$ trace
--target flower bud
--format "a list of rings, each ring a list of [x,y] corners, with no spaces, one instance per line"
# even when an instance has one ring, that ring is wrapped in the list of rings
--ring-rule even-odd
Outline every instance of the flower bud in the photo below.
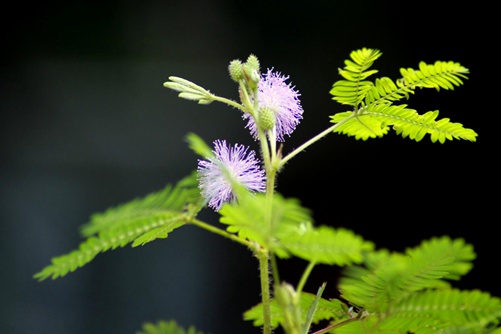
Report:
[[[260,80],[260,76],[259,71],[255,69],[254,65],[247,63],[243,64],[243,69],[245,77],[250,88],[253,89],[257,88],[257,86]]]
[[[232,61],[231,61],[228,67],[229,73],[233,81],[238,82],[244,78],[243,65],[241,61],[237,59]]]
[[[245,64],[249,66],[251,68],[259,73],[260,71],[260,64],[258,59],[255,55],[251,54],[247,59],[247,60]]]
[[[267,131],[272,129],[275,125],[275,113],[272,109],[268,108],[261,108],[260,107],[258,116],[259,118],[259,126],[260,126],[262,130]]]
[[[294,306],[299,304],[299,296],[298,294],[293,287],[293,286],[287,283],[283,283],[280,285],[275,286],[274,294],[276,300],[279,305],[285,308],[285,307]]]

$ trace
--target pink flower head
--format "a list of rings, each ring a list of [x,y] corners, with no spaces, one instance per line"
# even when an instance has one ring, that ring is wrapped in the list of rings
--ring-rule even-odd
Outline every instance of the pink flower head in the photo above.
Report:
[[[213,152],[214,156],[205,160],[198,160],[199,185],[202,195],[208,202],[208,206],[212,208],[216,211],[219,211],[223,204],[237,200],[233,191],[233,186],[236,182],[253,192],[264,192],[266,188],[266,178],[265,173],[260,166],[260,162],[256,157],[256,153],[243,145],[237,144],[232,147],[227,145],[225,140],[216,140],[214,143],[215,148]]]
[[[268,69],[266,73],[262,75],[258,85],[258,105],[259,109],[263,108],[267,108],[273,111],[275,116],[275,123],[276,137],[277,141],[284,142],[284,135],[291,135],[302,118],[303,110],[299,98],[300,95],[289,82],[289,84],[285,81],[290,77],[282,75],[280,72],[273,72],[273,69]],[[242,117],[249,120],[246,127],[249,128],[252,135],[256,140],[258,136],[256,124],[253,117],[246,113]]]

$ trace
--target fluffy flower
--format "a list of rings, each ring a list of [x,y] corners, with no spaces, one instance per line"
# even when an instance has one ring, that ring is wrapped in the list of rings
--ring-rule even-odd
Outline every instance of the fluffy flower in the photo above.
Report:
[[[198,160],[199,185],[202,195],[208,202],[208,206],[217,211],[221,208],[223,204],[236,200],[232,187],[236,182],[242,185],[252,192],[264,192],[266,188],[266,177],[264,172],[260,166],[260,162],[256,157],[256,153],[243,145],[237,144],[233,146],[228,146],[225,140],[216,140],[214,143],[214,156],[205,160]]]
[[[262,75],[258,85],[258,105],[259,109],[266,108],[274,112],[275,120],[276,141],[284,142],[284,135],[291,135],[302,118],[303,110],[299,98],[300,95],[291,84],[285,82],[290,77],[282,75],[280,72],[274,72],[273,69],[268,69],[266,73]],[[242,117],[248,120],[246,127],[249,128],[251,133],[256,140],[257,138],[257,126],[253,117],[246,113]]]

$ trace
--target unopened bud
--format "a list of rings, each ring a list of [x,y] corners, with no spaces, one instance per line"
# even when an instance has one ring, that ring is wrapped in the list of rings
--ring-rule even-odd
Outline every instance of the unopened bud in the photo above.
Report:
[[[297,305],[299,301],[298,299],[298,295],[294,288],[289,284],[285,283],[280,284],[282,285],[276,286],[275,287],[274,293],[276,301],[279,305],[285,308],[290,306]]]
[[[267,131],[272,129],[275,125],[275,114],[273,110],[269,108],[260,108],[259,111],[259,126],[260,126],[262,130]]]
[[[228,67],[229,73],[231,78],[236,82],[238,82],[244,78],[243,64],[240,60],[236,59],[236,60],[231,61]]]
[[[254,66],[247,63],[246,62],[243,66],[243,70],[248,83],[251,88],[251,89],[255,89],[260,79],[260,75],[258,71],[254,68]]]
[[[254,55],[252,54],[251,53],[247,59],[246,64],[247,65],[259,73],[260,71],[260,64],[258,58]]]

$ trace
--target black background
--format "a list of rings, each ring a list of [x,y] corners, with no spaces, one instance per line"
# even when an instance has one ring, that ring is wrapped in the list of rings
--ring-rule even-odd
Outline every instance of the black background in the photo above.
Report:
[[[296,197],[313,210],[316,223],[349,228],[380,247],[401,251],[433,236],[450,235],[474,244],[478,257],[473,270],[456,285],[464,289],[479,289],[501,297],[501,292],[496,273],[498,269],[498,141],[494,127],[498,111],[492,80],[499,57],[491,49],[495,44],[493,9],[470,3],[465,7],[438,2],[344,1],[197,1],[105,1],[46,2],[42,4],[15,4],[3,12],[2,29],[0,187],[0,250],[1,270],[0,333],[135,333],[145,321],[175,318],[182,326],[194,325],[207,333],[255,333],[260,331],[241,319],[243,312],[260,301],[257,260],[241,246],[195,227],[182,227],[167,238],[136,249],[127,247],[99,255],[94,261],[61,279],[38,282],[31,277],[57,256],[75,249],[81,240],[77,229],[95,212],[152,192],[187,175],[196,165],[197,156],[188,149],[183,137],[192,130],[210,143],[217,138],[256,146],[237,111],[220,104],[202,106],[181,99],[161,85],[173,74],[193,81],[220,95],[237,100],[237,88],[227,75],[227,63],[236,57],[245,60],[250,53],[258,55],[263,69],[271,67],[287,75],[300,93],[305,117],[283,149],[291,150],[329,126],[329,115],[346,110],[327,94],[351,51],[364,47],[380,49],[384,54],[374,65],[380,75],[396,79],[402,66],[417,68],[419,61],[456,60],[471,71],[468,81],[453,91],[420,91],[407,102],[420,113],[438,109],[441,115],[475,130],[479,135],[477,142],[456,141],[433,145],[427,137],[419,143],[390,134],[383,138],[364,142],[332,134],[293,159],[279,176],[277,190],[287,197]],[[306,290],[314,292],[323,281],[328,281],[325,297],[334,297],[337,268],[317,266]],[[280,263],[283,278],[295,283],[307,263],[289,259]],[[200,218],[217,225],[217,216],[206,209]]]

